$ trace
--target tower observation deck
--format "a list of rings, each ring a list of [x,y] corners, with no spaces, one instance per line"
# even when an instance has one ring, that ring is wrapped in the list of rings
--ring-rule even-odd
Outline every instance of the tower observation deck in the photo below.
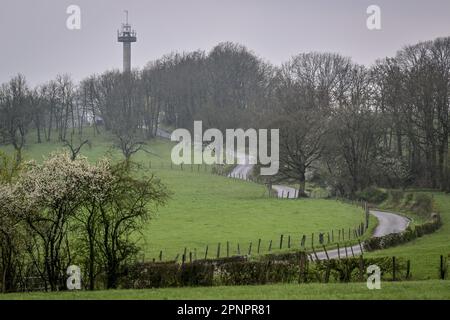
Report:
[[[136,42],[137,40],[136,31],[132,29],[131,25],[128,22],[128,11],[125,11],[126,15],[126,22],[122,24],[121,29],[117,31],[118,38],[118,42],[123,43],[123,72],[131,72],[131,43]]]

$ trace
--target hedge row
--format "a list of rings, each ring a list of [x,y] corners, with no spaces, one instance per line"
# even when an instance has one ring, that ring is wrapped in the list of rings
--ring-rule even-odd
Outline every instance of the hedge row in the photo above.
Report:
[[[387,279],[389,274],[394,274],[397,280],[408,277],[410,271],[407,263],[401,259],[395,262],[390,258],[365,258],[361,256],[357,258],[349,258],[337,260],[329,260],[314,262],[309,261],[305,253],[299,252],[287,256],[287,260],[276,260],[281,257],[264,258],[258,261],[231,261],[220,263],[212,263],[208,260],[200,260],[190,263],[181,264],[171,263],[139,263],[130,268],[122,284],[123,287],[136,289],[147,288],[194,286],[231,285],[259,285],[271,283],[312,282],[325,282],[334,281],[339,282],[362,281],[366,278],[366,267],[374,264],[380,267],[383,277]]]
[[[136,289],[151,288],[176,287],[187,286],[207,286],[212,285],[214,273],[214,265],[209,263],[201,263],[198,261],[190,263],[186,263],[180,266],[178,263],[139,263],[129,268],[122,280],[122,286],[125,288],[132,288]]]
[[[316,262],[314,267],[309,275],[315,277],[308,281],[328,282],[330,281],[343,282],[365,281],[367,276],[366,272],[368,266],[375,265],[379,267],[381,272],[381,278],[385,280],[397,280],[408,279],[411,273],[409,261],[403,259],[387,257],[371,258],[365,258],[362,256],[357,257],[337,260],[335,259],[329,261],[325,260]]]
[[[391,234],[385,236],[379,237],[374,237],[364,241],[364,249],[367,251],[371,251],[389,248],[412,240],[422,236],[428,234],[432,233],[438,229],[442,226],[442,222],[440,217],[438,214],[434,214],[431,221],[425,223],[421,225],[415,226],[414,228],[408,227],[404,232]]]

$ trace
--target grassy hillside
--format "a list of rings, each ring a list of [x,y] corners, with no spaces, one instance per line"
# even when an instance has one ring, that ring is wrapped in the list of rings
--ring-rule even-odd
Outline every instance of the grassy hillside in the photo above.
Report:
[[[183,252],[184,248],[203,257],[206,245],[209,245],[209,257],[216,256],[217,243],[221,242],[221,256],[226,252],[226,241],[230,242],[230,253],[235,254],[239,242],[241,253],[246,253],[251,241],[255,250],[258,239],[262,238],[262,251],[267,252],[269,241],[273,240],[273,250],[278,250],[280,234],[285,234],[285,245],[287,236],[291,234],[293,247],[297,247],[301,236],[306,233],[309,246],[311,233],[323,232],[356,226],[363,218],[362,211],[356,207],[329,200],[306,199],[298,200],[269,199],[264,186],[211,174],[211,167],[175,167],[170,164],[171,142],[155,139],[149,146],[150,154],[141,151],[133,159],[142,166],[136,174],[143,175],[154,174],[161,178],[173,193],[167,206],[162,208],[149,224],[145,226],[142,239],[145,261],[158,257],[159,251],[163,249],[163,259],[172,259]],[[122,290],[87,292],[41,293],[0,295],[0,299],[237,299],[425,299],[450,299],[450,281],[427,280],[396,283],[384,282],[381,290],[369,291],[363,283],[341,284],[286,284],[259,286],[184,288],[173,288],[149,290]],[[440,253],[446,256],[450,253],[450,196],[440,193],[434,193],[434,200],[444,222],[443,227],[435,233],[397,247],[366,254],[370,256],[394,256],[411,259],[413,280],[437,278]],[[111,148],[111,137],[103,134],[92,138],[92,147],[83,149],[82,153],[92,161],[107,156],[117,160],[121,158],[119,151]],[[25,158],[39,161],[51,152],[62,149],[62,145],[57,143],[29,144],[24,152]],[[415,222],[420,222],[419,217],[415,217]],[[11,151],[10,147],[1,149]],[[372,228],[376,222],[372,219]]]
[[[362,210],[352,206],[329,200],[282,200],[268,198],[265,187],[254,183],[228,178],[211,174],[211,167],[185,166],[182,171],[179,166],[171,166],[170,154],[173,144],[165,140],[155,139],[149,144],[148,149],[151,153],[140,152],[132,158],[142,166],[137,174],[146,175],[155,174],[172,190],[172,196],[167,206],[160,209],[158,213],[146,227],[143,233],[144,260],[160,257],[158,252],[163,251],[163,259],[173,259],[177,255],[183,253],[185,246],[188,251],[197,252],[197,257],[203,257],[206,245],[209,245],[209,257],[215,257],[217,250],[217,245],[221,242],[221,255],[226,255],[226,242],[230,242],[230,254],[236,254],[238,242],[242,253],[247,253],[251,241],[254,253],[257,246],[258,239],[262,239],[261,252],[267,252],[270,240],[273,240],[272,250],[278,250],[280,235],[285,234],[285,247],[290,234],[293,247],[298,247],[302,234],[307,235],[307,246],[311,243],[311,234],[315,233],[316,240],[319,232],[328,232],[332,230],[353,228],[363,221]],[[106,155],[117,160],[121,158],[120,151],[111,147],[113,141],[106,133],[91,138],[92,146],[83,148],[82,153],[92,162]],[[29,144],[24,151],[24,158],[40,161],[51,152],[63,148],[61,144],[53,143]],[[4,150],[11,151],[11,147]]]

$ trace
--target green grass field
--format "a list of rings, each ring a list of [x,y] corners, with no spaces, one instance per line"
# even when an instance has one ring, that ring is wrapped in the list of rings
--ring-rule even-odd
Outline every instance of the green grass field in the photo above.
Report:
[[[259,240],[261,238],[261,253],[268,253],[269,241],[273,240],[272,251],[278,251],[280,235],[284,235],[284,251],[287,247],[287,241],[290,234],[292,248],[299,248],[300,240],[303,234],[307,236],[307,246],[311,246],[311,234],[315,234],[315,242],[317,246],[319,232],[331,232],[331,230],[354,228],[364,220],[363,211],[356,207],[331,200],[317,199],[287,200],[269,198],[265,187],[255,183],[232,179],[210,173],[211,167],[185,166],[182,171],[179,166],[171,166],[170,154],[173,144],[165,140],[155,139],[147,147],[152,154],[141,152],[135,155],[132,159],[142,166],[138,173],[144,175],[155,174],[167,185],[172,194],[167,206],[161,208],[143,231],[142,246],[145,260],[158,259],[160,250],[163,250],[163,260],[170,260],[183,253],[185,248],[198,258],[204,257],[207,244],[209,246],[208,257],[216,257],[218,243],[221,243],[221,256],[226,256],[226,241],[230,244],[230,255],[237,254],[238,242],[241,254],[247,253],[251,241],[254,254]],[[111,137],[106,133],[92,138],[92,148],[83,148],[82,153],[91,161],[107,156],[117,160],[121,158],[120,152],[112,147]],[[62,145],[55,143],[30,144],[24,149],[24,158],[40,161],[53,151],[62,149]]]
[[[221,256],[226,255],[225,242],[230,241],[230,254],[235,254],[239,242],[242,254],[246,254],[251,241],[255,250],[258,239],[262,239],[262,253],[267,253],[268,243],[273,240],[273,250],[278,250],[280,234],[285,234],[285,242],[290,234],[293,248],[298,248],[300,237],[305,233],[309,245],[311,234],[345,228],[354,227],[363,220],[362,210],[353,206],[331,200],[317,199],[283,200],[268,198],[264,186],[249,182],[231,179],[211,174],[210,167],[170,167],[171,142],[155,139],[148,147],[155,154],[139,153],[132,159],[141,164],[138,174],[147,175],[154,173],[165,183],[172,192],[171,199],[144,228],[142,243],[144,255],[141,259],[150,260],[159,256],[159,250],[163,250],[163,260],[172,259],[178,254],[182,254],[184,249],[197,253],[200,258],[204,256],[205,246],[209,244],[209,257],[215,257],[217,244],[221,242]],[[440,193],[434,193],[435,202],[444,222],[443,227],[434,234],[428,235],[403,245],[385,250],[367,253],[368,256],[397,256],[411,260],[413,281],[397,283],[384,282],[381,290],[369,291],[363,283],[339,284],[281,284],[261,286],[183,288],[174,288],[147,290],[121,290],[86,292],[38,293],[0,295],[0,299],[394,299],[450,299],[450,281],[427,280],[437,279],[440,254],[447,256],[450,252],[450,196]],[[121,158],[120,152],[111,148],[111,138],[103,134],[92,139],[92,149],[85,148],[82,153],[92,162],[106,155],[117,160]],[[25,158],[39,161],[51,152],[63,148],[60,144],[53,143],[29,144],[24,153]],[[373,228],[377,222],[372,217],[371,224]],[[2,148],[8,152],[12,149]]]
[[[47,293],[17,293],[0,295],[0,299],[18,299],[22,300],[26,299],[33,300],[43,299],[54,300],[62,299],[66,300],[81,299],[85,300],[90,299],[98,300],[103,299],[143,299],[148,300],[152,299],[163,300],[169,299],[178,300],[201,300],[222,299],[233,300],[238,299],[247,300],[258,299],[279,300],[356,299],[367,299],[371,300],[384,299],[411,299],[415,300],[426,299],[450,299],[450,281],[430,280],[426,281],[390,282],[382,282],[380,290],[369,290],[365,283],[301,284],[283,284],[256,286],[204,287],[169,288],[159,289],[94,291]]]

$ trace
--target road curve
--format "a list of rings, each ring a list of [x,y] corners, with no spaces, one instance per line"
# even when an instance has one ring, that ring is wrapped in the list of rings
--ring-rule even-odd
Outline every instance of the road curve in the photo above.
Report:
[[[376,229],[374,230],[373,237],[381,237],[389,234],[396,233],[400,233],[406,230],[410,222],[410,219],[404,216],[392,213],[382,211],[372,210],[370,213],[378,219],[379,223]]]
[[[410,222],[410,219],[400,215],[388,212],[374,210],[370,210],[370,214],[376,217],[379,222],[373,233],[372,237],[381,237],[390,234],[403,232],[408,226]],[[317,257],[313,256],[312,258],[316,259],[323,260],[327,259],[327,254],[329,259],[335,259],[341,257],[348,257],[360,255],[362,249],[359,244],[354,246],[341,248],[339,252],[338,249],[330,250],[326,252],[322,251],[317,253]]]
[[[400,233],[406,230],[411,220],[404,216],[393,213],[375,210],[371,210],[370,214],[374,216],[378,219],[378,224],[373,233],[372,237],[380,237],[394,233]],[[358,243],[358,245],[340,248],[327,251],[316,252],[315,254],[310,254],[310,259],[326,260],[327,258],[334,259],[341,257],[350,257],[360,255],[363,249]],[[238,164],[228,176],[246,180],[254,165],[246,164]],[[291,187],[280,185],[274,185],[272,186],[277,192],[279,198],[296,198],[298,190]]]

